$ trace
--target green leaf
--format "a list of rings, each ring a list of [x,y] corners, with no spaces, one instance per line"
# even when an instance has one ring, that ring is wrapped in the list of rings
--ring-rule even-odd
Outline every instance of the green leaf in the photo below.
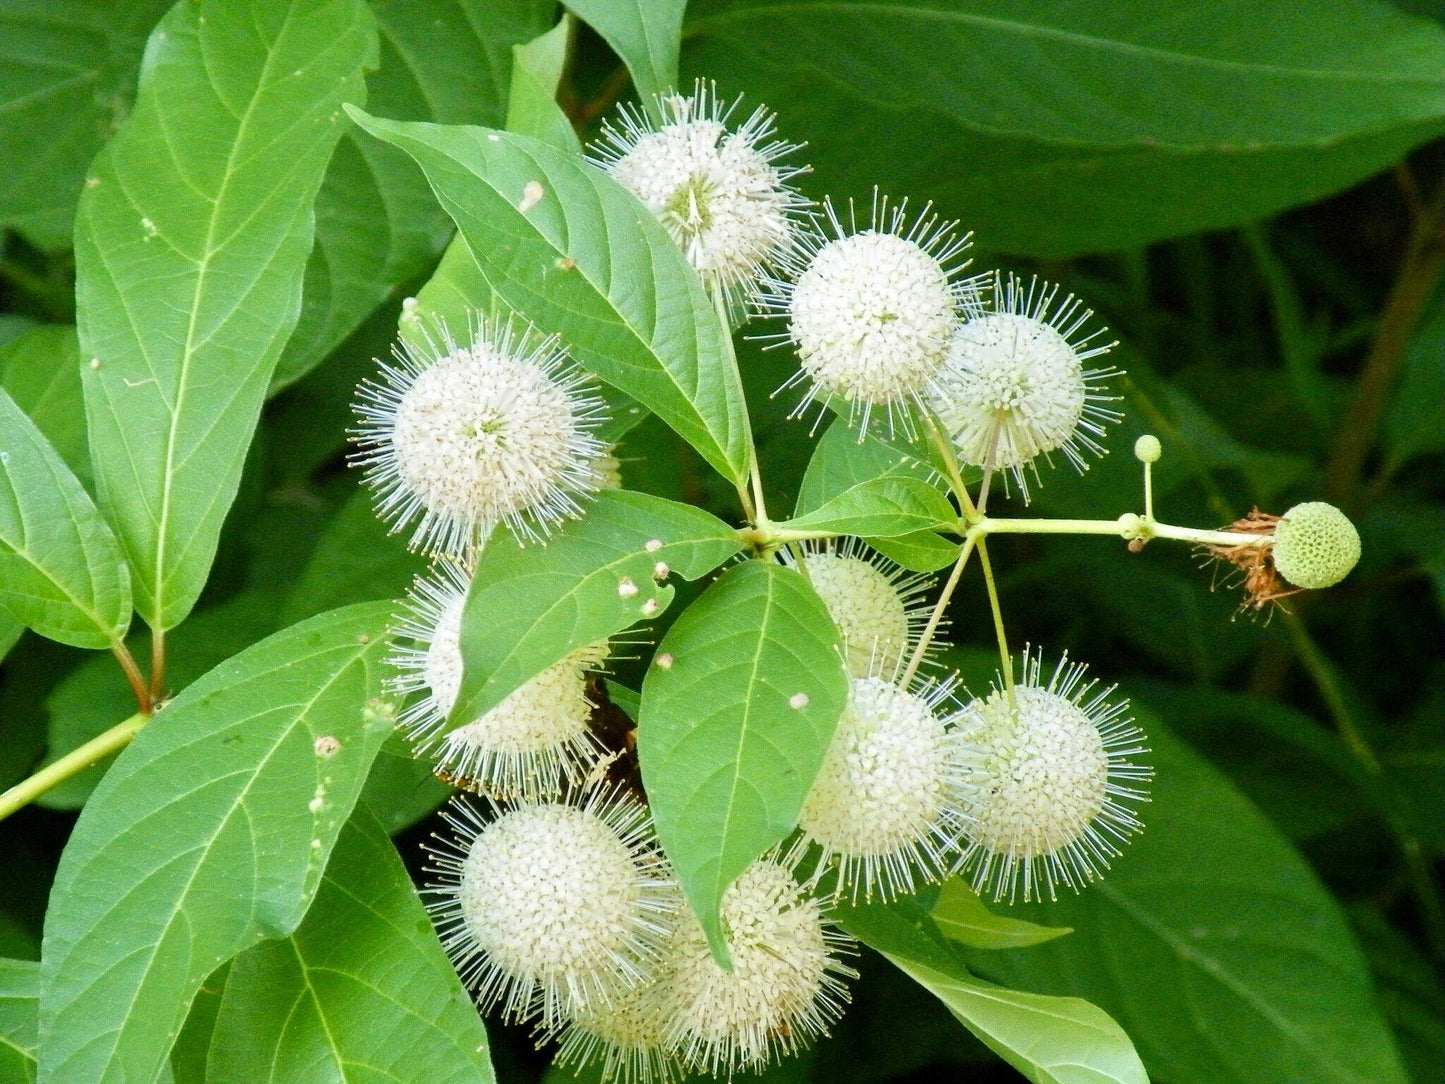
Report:
[[[663,418],[725,477],[737,484],[745,479],[753,453],[741,382],[716,315],[696,274],[662,227],[634,198],[598,168],[539,142],[505,132],[386,121],[351,108],[350,114],[368,132],[407,151],[420,163],[440,201],[457,224],[485,278],[502,302],[540,327],[559,334],[580,363]]]
[[[444,784],[435,776],[431,759],[414,756],[412,744],[401,732],[395,732],[389,736],[379,751],[360,798],[360,805],[370,811],[380,822],[388,834],[394,835],[415,824],[433,812],[454,793],[452,788]]]
[[[976,948],[995,949],[1023,948],[1049,941],[1072,932],[1068,927],[1049,927],[990,912],[974,891],[957,877],[944,883],[930,914],[940,930],[947,938]]]
[[[905,477],[930,481],[937,477],[936,472],[912,456],[886,443],[875,434],[859,439],[854,427],[843,417],[833,418],[814,448],[798,491],[794,515],[801,516],[821,508],[829,501],[861,483],[884,477]]]
[[[903,0],[886,4],[837,0],[695,0],[689,7],[684,69],[748,91],[781,110],[781,129],[790,139],[805,140],[820,186],[834,193],[865,195],[873,184],[962,215],[993,250],[1055,256],[1125,246],[1253,220],[1353,184],[1445,130],[1445,30],[1370,0],[1223,0],[1160,7],[1145,0],[1021,0],[1004,6],[990,0]]]
[[[1020,918],[1074,927],[1074,935],[1024,952],[969,957],[980,971],[1013,985],[1086,997],[1112,1013],[1128,1028],[1153,1075],[1180,1084],[1228,1084],[1268,1080],[1275,1084],[1396,1084],[1405,1080],[1360,951],[1338,906],[1298,853],[1264,817],[1211,767],[1156,723],[1147,727],[1157,776],[1151,804],[1144,810],[1145,831],[1100,883],[1056,903],[1018,908]]]
[[[571,26],[570,19],[565,18],[551,30],[528,43],[513,46],[514,61],[505,127],[509,131],[537,139],[566,152],[581,155],[582,147],[571,122],[556,102],[557,89],[565,67]]]
[[[454,232],[451,220],[436,202],[422,173],[406,156],[352,131],[343,134],[316,200],[316,243],[307,266],[301,318],[277,365],[272,390],[293,382],[335,350],[372,310],[434,263]],[[381,67],[367,77],[367,99],[374,111],[399,119],[497,125],[504,118],[512,44],[529,40],[549,26],[552,5],[541,0],[380,0],[369,5],[380,27]]]
[[[799,488],[794,515],[799,516],[815,512],[856,485],[882,478],[908,478],[937,486],[942,479],[938,471],[914,455],[926,451],[920,445],[898,438],[889,443],[875,434],[860,439],[845,417],[833,419],[816,445]],[[929,529],[888,537],[866,537],[865,542],[909,570],[930,573],[955,562],[961,543],[943,538]]]
[[[959,555],[961,543],[947,539],[931,531],[921,531],[889,538],[870,538],[865,540],[874,548],[903,567],[912,571],[930,573],[952,565]]]
[[[215,606],[198,611],[187,625],[186,634],[167,645],[166,679],[172,688],[182,688],[276,629],[277,595],[274,589],[251,589]],[[135,695],[109,653],[86,659],[63,678],[44,701],[48,719],[48,764],[91,740],[135,710]],[[51,809],[72,810],[81,808],[115,759],[108,757],[62,781],[39,799],[37,803]],[[141,634],[130,646],[137,658],[150,658],[150,636]]]
[[[7,3],[0,12],[0,161],[7,163],[0,175],[0,224],[16,227],[40,247],[59,250],[70,245],[77,203],[90,161],[128,110],[148,31],[169,5],[169,0],[36,0]]]
[[[429,1084],[480,1084],[494,1080],[482,1021],[435,934],[402,862],[377,821],[365,814],[355,816],[342,832],[315,899],[303,922],[290,937],[257,945],[233,961],[211,1047],[207,1078],[220,1081],[266,1080],[268,1084],[314,1084],[317,1080],[410,1082],[424,1079]]]
[[[46,923],[41,1008],[42,1083],[154,1080],[200,985],[219,965],[264,938],[286,936],[298,926],[319,883],[337,833],[350,814],[377,750],[392,727],[390,708],[380,696],[390,605],[370,604],[330,612],[278,633],[219,666],[184,691],[141,731],[94,791],[61,858]]]
[[[645,102],[678,86],[678,56],[683,15],[687,0],[565,0],[567,6],[602,36],[628,67],[640,98]]]
[[[891,537],[935,529],[958,521],[958,514],[946,496],[931,484],[919,478],[890,476],[876,478],[859,483],[833,497],[816,510],[777,526],[780,530],[821,531],[864,536]]]
[[[76,647],[105,648],[121,641],[130,622],[131,600],[129,576],[116,540],[81,485],[30,419],[16,405],[7,393],[0,389],[0,609],[42,635]]]
[[[38,962],[0,959],[0,1080],[8,1084],[32,1084],[36,1077],[36,1055],[38,1043],[38,1004],[40,985],[40,966]]]
[[[192,1004],[184,1025],[171,1051],[169,1063],[176,1084],[206,1084],[206,1067],[215,1025],[231,964],[223,965],[203,982]]]
[[[153,628],[171,628],[187,615],[206,579],[274,365],[298,315],[305,262],[313,241],[311,204],[344,121],[338,106],[362,95],[361,66],[375,60],[373,20],[359,0],[213,2],[177,4],[154,33],[136,108],[93,165],[79,208],[76,231],[77,299],[82,356],[100,361],[82,368],[91,448],[99,494],[134,571],[138,610]]]
[[[24,625],[10,616],[8,611],[0,610],[0,661],[4,661],[10,650],[19,640],[25,629]]]
[[[0,348],[0,386],[30,418],[75,475],[84,482],[91,477],[91,469],[86,437],[78,339],[74,327],[38,326],[27,331]]]
[[[916,900],[906,897],[890,905],[840,906],[836,914],[843,926],[938,998],[960,1022],[1034,1084],[1148,1084],[1148,1078],[1128,1035],[1104,1010],[1075,997],[1050,997],[997,986],[972,976]]]
[[[450,720],[455,726],[480,717],[522,684],[574,650],[594,643],[663,612],[672,602],[675,588],[654,578],[660,561],[669,573],[691,580],[706,574],[742,549],[735,531],[713,515],[690,506],[639,493],[605,490],[590,504],[584,517],[567,523],[543,545],[522,546],[509,534],[494,535],[478,559],[463,617],[460,638],[464,666],[459,695]]]
[[[728,570],[681,615],[662,640],[656,658],[671,655],[671,666],[652,665],[645,676],[637,733],[639,762],[660,840],[719,960],[727,959],[718,910],[725,889],[749,864],[793,831],[800,808],[818,772],[848,695],[840,637],[820,599],[799,572],[779,565],[750,560]]]

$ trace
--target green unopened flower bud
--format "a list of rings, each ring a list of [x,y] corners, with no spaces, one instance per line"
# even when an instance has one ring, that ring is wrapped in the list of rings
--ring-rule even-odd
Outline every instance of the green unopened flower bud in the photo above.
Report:
[[[1273,555],[1276,570],[1288,581],[1298,587],[1310,589],[1326,588],[1338,583],[1353,569],[1361,553],[1360,539],[1355,527],[1339,509],[1325,502],[1306,502],[1293,507],[1282,516],[1276,528]]]
[[[1153,464],[1158,461],[1162,454],[1162,447],[1158,438],[1150,434],[1145,434],[1137,439],[1134,446],[1134,455],[1140,462]]]

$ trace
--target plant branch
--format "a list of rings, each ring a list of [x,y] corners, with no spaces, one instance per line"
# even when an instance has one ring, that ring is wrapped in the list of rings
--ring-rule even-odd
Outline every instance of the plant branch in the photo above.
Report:
[[[149,713],[140,712],[116,725],[0,794],[0,821],[25,806],[47,791],[110,754],[124,747],[149,720]]]
[[[1017,706],[1012,669],[1012,661],[999,597],[984,538],[980,536],[978,540],[978,553],[988,595],[1001,663],[1001,671],[1005,684],[1006,695],[1011,710],[1016,710]]]
[[[959,555],[931,612],[928,620],[910,659],[897,684],[906,689],[909,683],[917,672],[939,626],[948,602],[957,586],[964,568],[977,543],[977,538],[967,537],[964,542]]]
[[[1347,508],[1354,507],[1358,480],[1384,414],[1390,392],[1403,365],[1404,356],[1425,307],[1445,271],[1445,185],[1441,187],[1414,221],[1402,266],[1389,295],[1375,336],[1350,403],[1337,430],[1333,452],[1326,469],[1326,493],[1331,501]]]
[[[112,652],[125,675],[137,699],[139,711],[143,714],[150,714],[153,704],[153,699],[144,677],[133,655],[121,640],[111,645]]]

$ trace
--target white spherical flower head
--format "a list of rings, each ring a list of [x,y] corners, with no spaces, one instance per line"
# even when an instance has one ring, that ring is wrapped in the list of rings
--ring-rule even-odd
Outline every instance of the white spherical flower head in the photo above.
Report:
[[[395,650],[392,660],[399,673],[392,686],[401,693],[421,693],[403,712],[399,721],[421,753],[434,758],[438,774],[452,782],[499,799],[556,797],[566,784],[578,783],[602,754],[602,746],[589,728],[591,705],[586,696],[586,673],[602,664],[607,654],[606,642],[575,651],[520,686],[478,719],[450,731],[444,729],[461,687],[462,661],[459,639],[468,583],[466,574],[452,566],[443,566],[440,573],[417,581],[410,596],[407,613],[396,629],[397,640],[408,642]]]
[[[978,751],[967,834],[970,840],[960,867],[972,871],[974,890],[1012,901],[1021,887],[1024,900],[1055,896],[1058,883],[1076,890],[1097,878],[1128,837],[1142,826],[1125,803],[1148,800],[1140,785],[1153,776],[1151,770],[1128,759],[1145,751],[1141,733],[1125,715],[1128,702],[1108,703],[1113,688],[1095,692],[1097,682],[1083,682],[1085,667],[1061,659],[1047,685],[1040,684],[1042,655],[1025,653],[1022,681],[1013,688],[1013,705],[1006,690],[969,703],[959,721],[960,734]]]
[[[933,683],[911,693],[878,676],[852,679],[848,702],[799,818],[803,846],[816,842],[822,851],[817,870],[837,868],[836,892],[841,896],[888,899],[914,891],[919,883],[943,879],[960,852],[971,763],[970,751],[951,730],[952,682]]]
[[[682,1074],[678,1059],[666,1047],[665,1023],[668,1013],[659,996],[660,986],[655,980],[646,980],[641,984],[616,992],[607,1001],[574,1016],[561,1035],[554,1064],[562,1068],[598,1065],[603,1083],[615,1081],[625,1084],[667,1084]]]
[[[660,126],[638,110],[622,107],[620,128],[605,123],[601,145],[593,150],[598,163],[641,200],[667,230],[710,289],[725,299],[735,313],[741,314],[743,297],[753,288],[761,271],[775,262],[793,243],[799,217],[808,204],[787,182],[804,170],[780,166],[778,161],[799,147],[774,139],[774,116],[761,106],[733,130],[728,123],[739,102],[722,104],[710,84],[698,81],[692,96],[670,95],[657,99]]]
[[[852,941],[824,922],[818,902],[805,895],[786,866],[765,858],[751,865],[724,894],[720,911],[734,970],[725,972],[713,958],[704,932],[690,913],[682,917],[660,964],[659,997],[669,1011],[666,1028],[669,1043],[689,1069],[720,1075],[763,1068],[774,1055],[790,1054],[824,1033],[840,1015],[848,997],[843,979],[857,974],[840,961]]]
[[[807,382],[809,387],[793,415],[804,413],[812,402],[836,397],[846,402],[865,432],[873,410],[886,410],[891,428],[899,418],[909,427],[908,404],[919,404],[944,363],[960,305],[973,306],[976,286],[970,281],[955,281],[953,276],[964,264],[959,255],[968,247],[969,237],[958,235],[955,222],[942,222],[926,210],[909,225],[904,206],[893,207],[875,197],[871,226],[860,231],[855,220],[844,226],[831,203],[824,206],[832,237],[822,231],[806,235],[785,266],[786,276],[770,279],[758,302],[763,310],[788,320],[787,338],[797,350],[801,368],[782,388]]]
[[[1293,507],[1281,517],[1275,528],[1272,556],[1276,570],[1294,586],[1309,589],[1323,589],[1339,583],[1353,568],[1361,555],[1361,544],[1357,530],[1345,514],[1334,506],[1324,502],[1306,502]]]
[[[809,579],[844,638],[849,672],[856,677],[872,674],[891,675],[904,664],[929,611],[924,594],[930,582],[926,577],[907,574],[900,566],[874,552],[857,539],[849,538],[840,543],[804,544],[803,555]],[[784,562],[794,564],[794,557],[784,550]]]
[[[1104,404],[1115,400],[1102,386],[1117,370],[1085,367],[1087,361],[1108,351],[1115,343],[1100,343],[1103,329],[1078,334],[1091,315],[1072,294],[1056,305],[1058,288],[1032,279],[1026,288],[1012,275],[1005,281],[996,274],[985,311],[958,325],[929,402],[955,444],[960,460],[972,465],[1009,471],[1027,499],[1026,467],[1037,477],[1037,458],[1059,451],[1081,471],[1087,467],[1084,452],[1102,455],[1105,427],[1122,416]]]
[[[544,339],[510,321],[488,322],[477,316],[469,345],[458,345],[444,328],[439,342],[428,335],[403,340],[394,353],[394,364],[383,363],[380,380],[362,382],[355,409],[360,423],[353,435],[361,447],[354,460],[367,469],[367,482],[378,494],[378,513],[397,530],[412,527],[412,547],[464,558],[501,522],[522,538],[538,538],[564,519],[582,514],[581,502],[598,489],[602,478],[590,465],[605,449],[594,434],[603,409],[591,382],[569,363],[554,339]]]
[[[441,937],[461,975],[487,1009],[500,1003],[508,1019],[519,1019],[539,1011],[544,1026],[558,1026],[563,1019],[607,1003],[613,991],[641,984],[670,929],[676,895],[655,845],[650,819],[644,807],[621,795],[596,792],[583,804],[524,804],[486,816],[462,799],[444,814],[457,835],[433,848],[431,871],[439,876],[431,909]]]

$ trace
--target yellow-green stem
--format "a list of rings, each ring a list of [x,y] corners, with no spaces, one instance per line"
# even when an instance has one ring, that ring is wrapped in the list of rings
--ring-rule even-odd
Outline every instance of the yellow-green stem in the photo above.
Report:
[[[980,535],[977,545],[981,567],[984,575],[1000,657],[1002,674],[1010,710],[1016,710],[1017,706],[1012,668],[1012,661],[997,588],[987,551],[985,539]]]
[[[906,688],[916,673],[941,622],[945,608],[961,577],[963,569],[976,545],[976,539],[969,537],[965,541],[941,592],[909,661],[898,683],[901,687]]]
[[[151,717],[147,713],[139,712],[69,753],[0,794],[0,821],[22,808],[53,787],[125,746]]]

